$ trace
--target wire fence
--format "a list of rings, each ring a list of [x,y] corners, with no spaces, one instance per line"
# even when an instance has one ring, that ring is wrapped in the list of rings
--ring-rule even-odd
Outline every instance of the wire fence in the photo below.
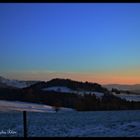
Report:
[[[6,111],[1,111],[0,114],[0,137],[26,137],[28,136],[28,132],[27,129],[28,131],[27,116],[27,111],[18,111],[4,110]]]
[[[101,111],[77,112],[73,111],[67,112],[62,112],[60,111],[52,113],[48,112],[36,112],[16,111],[8,110],[4,109],[6,110],[0,111],[0,137],[66,137],[72,137],[74,136],[79,137],[83,136],[84,137],[110,137],[114,136],[121,137],[139,137],[140,135],[140,110],[135,110],[113,111]]]

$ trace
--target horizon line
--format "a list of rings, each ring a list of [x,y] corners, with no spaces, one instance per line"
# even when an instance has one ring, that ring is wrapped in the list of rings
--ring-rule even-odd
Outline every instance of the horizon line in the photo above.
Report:
[[[85,82],[92,83],[96,83],[104,86],[107,85],[129,85],[127,86],[131,85],[130,86],[140,85],[140,83],[129,84],[125,83],[109,83],[103,84],[102,82],[102,84],[99,82],[95,82],[97,81],[93,82],[86,80],[87,81],[83,80],[78,80],[77,78],[77,80],[70,78],[63,78],[57,77],[46,80],[40,80],[42,79],[36,80],[37,79],[32,80],[28,80],[15,78],[10,78],[6,76],[1,76],[0,74],[0,77],[10,80],[14,80],[23,81],[34,81],[45,82],[55,79],[63,79],[68,80],[66,79],[79,82]]]

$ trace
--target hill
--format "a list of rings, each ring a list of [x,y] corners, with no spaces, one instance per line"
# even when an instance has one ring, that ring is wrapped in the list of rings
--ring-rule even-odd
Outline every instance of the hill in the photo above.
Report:
[[[21,101],[28,102],[43,104],[54,106],[58,107],[56,108],[63,107],[72,108],[81,111],[103,110],[114,110],[135,109],[140,109],[140,102],[128,101],[123,98],[116,96],[110,91],[106,88],[97,83],[93,83],[85,82],[75,81],[68,79],[63,79],[58,78],[45,82],[37,82],[26,87],[22,88],[17,88],[1,87],[0,90],[0,99],[3,100]]]

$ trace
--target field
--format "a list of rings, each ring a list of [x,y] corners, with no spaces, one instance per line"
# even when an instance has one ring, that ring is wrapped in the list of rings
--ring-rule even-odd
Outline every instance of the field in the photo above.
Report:
[[[28,124],[28,137],[140,137],[140,110],[130,111],[132,110],[128,111],[103,111],[81,112],[71,111],[67,112],[63,111],[53,112],[27,112]],[[19,137],[23,137],[23,126],[22,111],[1,111],[0,114],[0,137],[12,137],[14,136]]]

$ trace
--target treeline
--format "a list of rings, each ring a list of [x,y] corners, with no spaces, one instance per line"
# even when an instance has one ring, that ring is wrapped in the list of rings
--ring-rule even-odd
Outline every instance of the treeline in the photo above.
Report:
[[[136,109],[140,109],[140,102],[130,102],[110,94],[104,94],[104,96],[102,96],[102,99],[98,98],[93,94],[84,94],[82,95],[74,93],[66,93],[51,91],[36,90],[32,88],[24,89],[11,89],[1,88],[0,91],[0,99],[4,100],[8,100],[17,101],[15,100],[22,101],[31,102],[49,105],[57,107],[66,107],[73,108],[79,111],[85,111],[104,110],[119,110]]]

